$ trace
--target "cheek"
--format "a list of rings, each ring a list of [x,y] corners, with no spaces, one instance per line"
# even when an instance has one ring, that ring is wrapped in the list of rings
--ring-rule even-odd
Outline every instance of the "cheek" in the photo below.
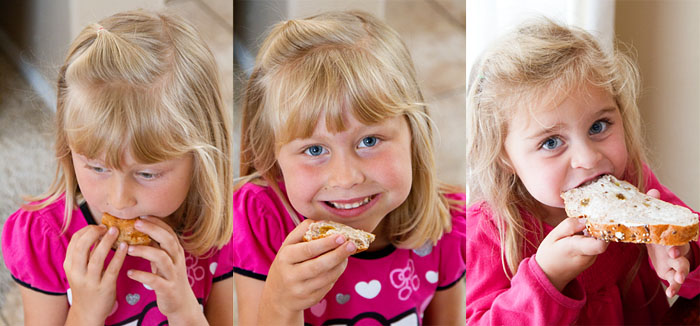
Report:
[[[319,177],[319,172],[318,168],[314,168],[300,164],[294,164],[290,165],[280,164],[280,167],[290,203],[298,210],[307,202],[312,200],[318,189]]]

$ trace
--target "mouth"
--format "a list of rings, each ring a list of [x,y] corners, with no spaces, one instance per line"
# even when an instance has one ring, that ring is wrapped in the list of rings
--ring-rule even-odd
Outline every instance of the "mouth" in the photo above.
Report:
[[[600,174],[595,176],[591,178],[587,179],[581,183],[577,186],[574,188],[579,188],[593,183],[603,176],[609,174],[613,174],[611,173],[602,173]]]
[[[341,201],[324,201],[325,204],[336,209],[343,210],[349,210],[358,208],[363,206],[367,204],[377,196],[375,195],[371,195],[366,197],[358,199],[347,200]]]
[[[363,215],[369,210],[378,202],[381,195],[380,193],[371,195],[344,200],[337,200],[323,201],[325,209],[335,217],[350,219],[348,218],[355,218]]]

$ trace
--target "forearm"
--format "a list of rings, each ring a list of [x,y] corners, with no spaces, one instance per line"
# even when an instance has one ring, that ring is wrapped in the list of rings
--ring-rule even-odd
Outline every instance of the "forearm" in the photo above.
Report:
[[[304,322],[303,311],[297,311],[289,310],[279,305],[278,300],[273,300],[276,298],[271,298],[263,292],[262,298],[258,307],[258,313],[257,317],[258,325],[303,325]]]
[[[65,324],[67,326],[87,326],[92,325],[99,326],[105,324],[105,319],[101,319],[95,316],[90,316],[89,314],[80,312],[76,307],[69,309]]]
[[[176,315],[168,316],[168,324],[172,326],[176,326],[199,325],[209,325],[209,324],[202,310],[198,308],[186,312],[182,312]]]

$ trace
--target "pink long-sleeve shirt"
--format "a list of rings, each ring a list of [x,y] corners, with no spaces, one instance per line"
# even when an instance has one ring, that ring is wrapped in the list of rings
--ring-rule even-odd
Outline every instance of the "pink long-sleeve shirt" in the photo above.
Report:
[[[522,260],[515,275],[510,279],[505,275],[500,257],[500,243],[495,219],[486,203],[480,202],[471,206],[467,212],[467,266],[466,279],[467,325],[503,325],[636,324],[657,324],[669,307],[664,291],[649,259],[644,245],[611,242],[604,254],[599,255],[593,265],[584,271],[561,292],[554,287],[535,260],[536,246],[526,245]],[[700,249],[697,242],[691,242],[691,270],[679,292],[680,296],[691,298],[700,294]],[[531,242],[537,244],[552,230],[552,226],[542,223],[543,233],[542,239],[537,236],[538,222],[529,212],[521,211],[527,230],[526,237]],[[662,200],[679,205],[687,206],[657,180],[651,171],[647,170],[647,189],[659,189]],[[630,273],[638,263],[638,270],[634,275]]]

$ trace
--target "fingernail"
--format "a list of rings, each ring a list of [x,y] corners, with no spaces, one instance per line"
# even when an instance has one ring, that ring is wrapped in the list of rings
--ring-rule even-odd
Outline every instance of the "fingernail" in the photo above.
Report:
[[[345,240],[344,236],[340,235],[339,234],[336,238],[335,242],[338,244],[341,244],[345,242]]]
[[[124,242],[123,242],[119,244],[119,250],[123,251],[127,248],[127,244]]]
[[[134,223],[134,227],[137,229],[140,229],[143,225],[143,223],[139,220],[138,220]]]
[[[129,270],[128,269],[127,274],[129,277],[133,276],[133,270]]]
[[[584,218],[579,218],[578,221],[580,224],[585,225],[586,221],[586,219]]]
[[[130,253],[130,254],[134,252],[135,248],[134,250],[134,247],[129,246],[128,249],[128,253]],[[125,243],[121,243],[124,245],[125,245]]]
[[[346,250],[349,252],[355,252],[357,248],[353,241],[349,241],[347,247],[346,245]]]
[[[118,231],[116,227],[110,227],[108,231],[108,233],[113,235],[118,233]]]

